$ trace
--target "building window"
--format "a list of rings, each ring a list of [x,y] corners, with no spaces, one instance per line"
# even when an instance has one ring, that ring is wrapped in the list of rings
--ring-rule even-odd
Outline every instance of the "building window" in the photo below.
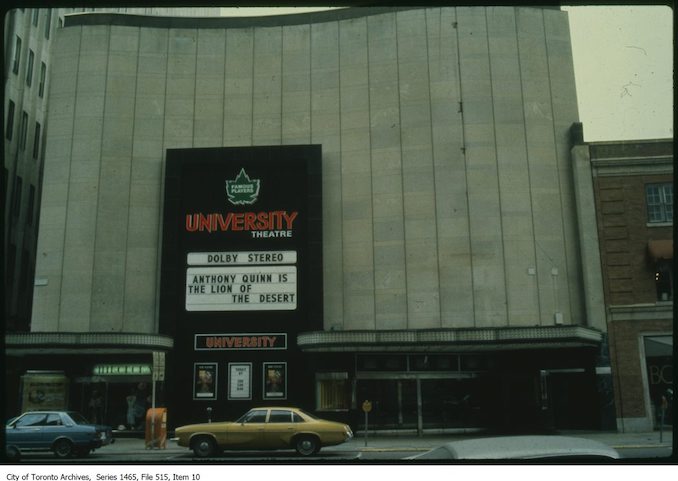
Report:
[[[672,300],[672,274],[673,270],[672,259],[661,259],[656,263],[655,276],[655,281],[657,296],[657,300],[662,301],[668,301]]]
[[[39,97],[42,98],[44,94],[45,83],[46,79],[46,65],[43,61],[42,63],[41,61],[40,85],[39,83]]]
[[[11,140],[13,136],[13,126],[15,110],[15,106],[14,102],[10,100],[8,106],[8,113],[6,123],[6,139]]]
[[[38,26],[39,16],[39,9],[34,9],[32,13],[32,20],[33,26]]]
[[[16,246],[10,243],[8,251],[7,259],[7,263],[6,280],[8,286],[13,285],[14,277],[14,271],[16,263]],[[10,299],[6,299],[9,304],[12,304]]]
[[[29,191],[28,209],[27,216],[27,225],[33,225],[34,215],[35,199],[36,191],[34,186],[30,184]]]
[[[25,150],[26,146],[27,131],[28,125],[28,114],[24,111],[22,114],[22,118],[20,128],[19,146],[21,150]]]
[[[30,88],[32,84],[33,68],[34,58],[35,56],[33,51],[29,49],[29,55],[26,76],[26,85]]]
[[[21,46],[22,42],[20,37],[16,35],[15,44],[15,49],[13,63],[13,68],[12,70],[14,74],[18,74],[19,70],[20,62],[21,50]]]
[[[20,289],[26,291],[23,289],[27,286],[29,277],[28,273],[29,269],[29,252],[24,249],[22,254],[20,275],[19,282]]]
[[[40,149],[40,143],[41,127],[40,123],[36,122],[35,127],[34,137],[33,152],[33,159],[38,159],[38,157]]]
[[[45,38],[48,39],[50,38],[50,34],[52,17],[52,13],[51,9],[47,9],[47,14],[45,26]]]
[[[317,409],[326,411],[347,410],[350,408],[351,388],[347,373],[318,373],[316,380],[316,391]]]
[[[663,223],[672,222],[673,218],[673,183],[666,183],[664,184],[650,184],[646,185],[646,195],[648,214],[648,223]]]
[[[21,206],[22,186],[22,178],[19,176],[15,177],[13,194],[12,209],[12,217],[16,218],[19,214]]]

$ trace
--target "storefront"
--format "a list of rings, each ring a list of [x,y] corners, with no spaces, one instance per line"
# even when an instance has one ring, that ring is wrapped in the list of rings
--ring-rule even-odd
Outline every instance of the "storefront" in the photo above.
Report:
[[[357,429],[364,429],[364,420],[361,406],[364,401],[370,401],[373,407],[369,419],[369,430],[415,430],[419,432],[447,430],[455,432],[481,430],[537,432],[564,429],[601,429],[600,422],[597,364],[601,338],[600,332],[579,327],[535,329],[438,330],[380,333],[341,332],[303,333],[298,340],[315,368],[315,410],[324,416],[350,423]]]
[[[642,350],[644,357],[646,389],[646,405],[650,407],[655,429],[659,429],[661,424],[673,426],[674,378],[673,349],[673,335],[653,335],[649,334],[642,336]]]
[[[172,346],[172,340],[161,336],[132,334],[121,335],[103,334],[43,334],[11,334],[6,336],[7,359],[5,380],[8,392],[18,392],[17,397],[6,397],[6,412],[16,415],[26,411],[43,409],[74,410],[80,412],[92,422],[107,424],[120,431],[142,431],[146,412],[153,404],[160,405],[164,402],[164,385],[160,380],[164,378],[163,354]],[[74,347],[86,340],[91,342],[87,347],[78,349]]]

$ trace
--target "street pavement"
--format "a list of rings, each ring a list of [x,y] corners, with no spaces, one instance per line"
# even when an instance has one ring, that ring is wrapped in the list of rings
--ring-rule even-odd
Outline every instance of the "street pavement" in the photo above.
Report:
[[[381,434],[369,433],[366,440],[363,432],[358,432],[354,438],[343,444],[322,449],[319,454],[308,458],[300,458],[293,450],[279,451],[227,451],[219,457],[206,459],[197,459],[189,449],[177,446],[176,442],[168,440],[164,448],[147,448],[144,439],[137,437],[116,437],[115,443],[97,450],[86,458],[71,458],[67,460],[58,460],[50,453],[24,453],[20,464],[66,463],[87,464],[170,464],[174,463],[189,464],[238,463],[240,464],[264,463],[288,463],[311,462],[316,463],[387,462],[401,460],[422,453],[451,441],[489,436],[485,433],[448,434],[436,433],[425,433],[422,437],[415,434]],[[568,431],[557,434],[591,439],[601,442],[617,450],[622,458],[631,459],[651,459],[655,462],[673,462],[677,460],[673,451],[673,436],[671,431],[663,432],[629,433]]]
[[[448,442],[463,439],[482,437],[488,436],[480,433],[460,434],[425,434],[421,436],[414,434],[380,434],[368,433],[367,440],[362,432],[358,432],[353,439],[340,445],[322,449],[321,453],[325,452],[348,453],[393,452],[395,459],[400,459],[397,453],[424,452]],[[566,431],[557,434],[591,439],[601,442],[617,450],[663,448],[669,453],[673,445],[673,433],[670,431],[661,433],[657,432],[635,433],[596,432]],[[142,453],[149,455],[155,454],[165,459],[186,455],[190,456],[190,451],[186,448],[177,446],[176,442],[168,440],[165,449],[147,449],[143,439],[125,438],[118,438],[115,443],[101,449],[98,453],[106,452],[112,454],[133,456]]]

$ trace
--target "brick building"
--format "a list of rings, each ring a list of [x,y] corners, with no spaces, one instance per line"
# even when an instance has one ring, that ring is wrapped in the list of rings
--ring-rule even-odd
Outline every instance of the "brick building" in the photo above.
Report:
[[[656,427],[660,416],[662,398],[673,385],[673,139],[583,143],[580,124],[572,141],[575,145],[573,152],[589,158],[592,171],[608,327],[609,343],[617,417],[617,426],[620,431],[647,431]],[[670,408],[666,413],[666,423],[672,422]]]

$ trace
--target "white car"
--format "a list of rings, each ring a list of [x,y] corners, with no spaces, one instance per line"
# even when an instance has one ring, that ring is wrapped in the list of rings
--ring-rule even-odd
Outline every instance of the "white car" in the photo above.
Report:
[[[418,461],[451,460],[541,460],[569,462],[620,459],[619,453],[612,448],[600,442],[584,438],[553,435],[543,436],[511,436],[470,439],[450,442],[422,454],[407,458]]]

